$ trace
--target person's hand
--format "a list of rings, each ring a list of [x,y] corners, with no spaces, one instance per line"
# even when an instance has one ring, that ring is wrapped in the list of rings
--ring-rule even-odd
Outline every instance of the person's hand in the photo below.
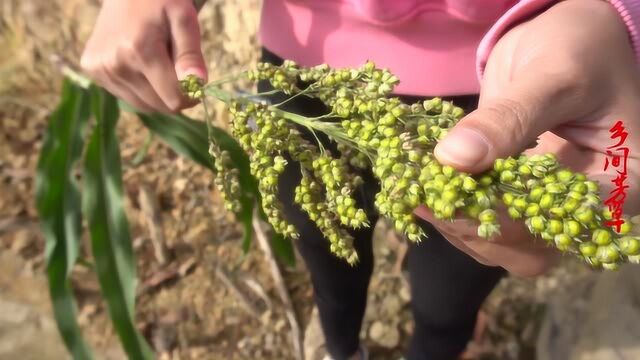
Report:
[[[207,74],[200,43],[200,32],[196,10],[191,0],[105,0],[92,33],[87,43],[81,58],[81,66],[97,83],[118,97],[142,111],[175,112],[196,104],[181,93],[178,80],[189,74],[194,74],[206,80]]]
[[[606,2],[598,0],[570,0],[560,2],[542,14],[508,31],[498,42],[489,57],[481,85],[479,109],[465,116],[436,147],[434,153],[439,161],[463,171],[476,173],[490,168],[495,159],[517,155],[540,136],[538,146],[525,152],[529,154],[553,152],[561,164],[600,182],[602,200],[608,198],[617,171],[612,167],[604,171],[606,148],[616,143],[608,132],[618,119],[622,121],[629,135],[624,145],[629,148],[627,169],[625,213],[631,215],[639,213],[640,146],[640,69],[635,60],[625,26],[613,7]],[[450,242],[484,264],[500,266],[517,275],[530,276],[543,273],[553,265],[560,253],[548,246],[544,240],[534,238],[526,229],[522,221],[512,221],[503,210],[501,217],[501,236],[490,241],[476,236],[477,222],[457,219],[452,222],[438,221],[427,208],[421,207],[415,212],[439,229]]]

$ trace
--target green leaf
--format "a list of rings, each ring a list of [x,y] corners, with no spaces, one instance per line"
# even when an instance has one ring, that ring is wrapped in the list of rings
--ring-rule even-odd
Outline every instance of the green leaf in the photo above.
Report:
[[[119,116],[119,109],[116,99],[104,90],[92,86],[91,91],[91,108],[96,121],[96,125],[87,148],[84,167],[84,185],[83,210],[88,221],[96,269],[102,292],[106,300],[112,321],[129,359],[153,359],[153,352],[135,326],[135,304],[136,270],[128,222],[123,206],[122,173],[119,144],[116,134],[116,126]]]
[[[179,117],[161,114],[154,114],[138,113],[137,115],[147,128],[161,139],[177,153],[203,166],[212,170],[214,169],[214,163],[212,158],[208,152],[208,146],[206,129],[200,129],[197,122],[186,121]]]
[[[271,239],[271,245],[276,256],[278,256],[285,265],[291,267],[295,267],[296,261],[294,251],[291,239],[285,238],[281,235],[273,232]]]
[[[90,100],[88,92],[65,79],[60,104],[50,117],[39,158],[35,182],[36,204],[46,244],[45,251],[49,289],[58,329],[67,348],[75,359],[92,359],[92,353],[83,339],[79,326],[76,320],[77,308],[69,279],[70,274],[78,258],[82,227],[80,191],[74,177],[74,166],[82,154],[84,130],[88,121]]]
[[[206,123],[189,118],[183,115],[172,115],[157,113],[152,114],[139,112],[124,102],[120,102],[120,106],[123,111],[135,112],[148,129],[158,136],[177,153],[215,172],[214,160],[208,152],[209,148]],[[257,181],[250,171],[249,157],[236,140],[220,127],[211,126],[212,135],[222,149],[228,151],[235,167],[239,170],[239,179],[241,187],[241,201],[242,209],[236,216],[243,226],[244,233],[242,247],[244,254],[248,253],[252,240],[252,222],[254,206],[260,203],[260,194]],[[291,239],[286,239],[275,233],[271,241],[275,253],[286,264],[295,266],[295,258]],[[266,221],[266,217],[261,207],[257,206],[260,217]]]
[[[137,113],[143,123],[177,153],[206,167],[215,173],[214,160],[208,150],[209,146],[208,141],[206,123],[194,120],[182,115],[155,114]],[[242,246],[245,253],[249,250],[252,237],[252,220],[254,207],[260,197],[256,180],[250,171],[248,156],[234,138],[221,128],[212,126],[212,135],[222,149],[228,151],[235,167],[239,170],[239,178],[241,193],[240,201],[242,206],[241,211],[236,216],[243,226],[244,232]]]

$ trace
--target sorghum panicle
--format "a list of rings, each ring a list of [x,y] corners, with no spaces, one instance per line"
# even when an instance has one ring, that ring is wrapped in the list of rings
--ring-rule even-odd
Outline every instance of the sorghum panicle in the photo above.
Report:
[[[560,165],[553,154],[510,157],[496,160],[491,169],[479,174],[468,174],[439,163],[433,154],[434,147],[464,115],[464,111],[450,102],[435,98],[409,105],[390,95],[399,81],[393,74],[369,61],[358,68],[334,69],[326,65],[302,67],[287,59],[281,66],[261,62],[256,68],[245,73],[249,81],[268,80],[274,88],[292,96],[306,96],[319,99],[327,105],[329,113],[315,119],[285,112],[277,105],[265,105],[240,97],[228,103],[232,134],[250,156],[252,174],[257,178],[262,197],[262,206],[275,230],[286,236],[297,237],[296,229],[286,221],[277,198],[278,177],[287,165],[287,156],[300,164],[302,180],[295,190],[295,201],[307,214],[329,241],[331,252],[353,264],[358,261],[349,230],[369,225],[366,212],[357,206],[353,193],[363,182],[357,172],[370,168],[381,185],[374,202],[377,210],[411,241],[420,241],[425,235],[412,212],[419,206],[427,206],[438,219],[449,221],[462,215],[478,221],[478,236],[490,239],[500,235],[499,212],[503,211],[514,221],[522,221],[533,235],[561,251],[576,254],[595,267],[614,269],[622,262],[640,262],[640,237],[632,235],[629,221],[618,234],[602,222],[611,216],[603,207],[597,183]],[[339,155],[303,139],[296,126],[323,133],[336,142]],[[226,168],[225,155],[217,148],[212,156],[222,158],[217,183],[231,203],[230,191],[237,173]],[[195,98],[203,97],[202,83],[189,77],[182,84],[184,92]],[[237,203],[228,207],[237,210]]]

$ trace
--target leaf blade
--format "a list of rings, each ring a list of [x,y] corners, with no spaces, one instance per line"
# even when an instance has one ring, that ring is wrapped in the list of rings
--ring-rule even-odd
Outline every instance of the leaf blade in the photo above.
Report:
[[[177,153],[200,164],[215,173],[214,160],[208,151],[209,146],[206,123],[181,115],[136,113],[143,123]],[[227,150],[234,165],[239,171],[239,179],[241,191],[240,201],[242,209],[236,215],[243,227],[242,249],[246,255],[251,245],[253,209],[260,197],[256,178],[250,173],[249,158],[234,138],[221,128],[211,126],[212,135],[216,140],[222,150]]]
[[[135,326],[135,304],[136,270],[128,222],[123,205],[122,172],[119,145],[115,130],[119,115],[119,111],[116,99],[110,94],[100,88],[92,87],[91,92],[92,113],[96,119],[96,126],[88,144],[84,166],[84,185],[83,210],[88,221],[98,280],[107,303],[111,319],[125,351],[131,359],[153,359],[153,352]]]
[[[281,235],[274,232],[273,233],[270,240],[272,248],[276,256],[280,258],[285,265],[290,267],[294,267],[296,263],[295,255],[291,239],[285,238]]]
[[[205,128],[200,127],[198,122],[180,117],[160,114],[137,113],[137,115],[143,123],[151,132],[157,136],[177,153],[213,171],[214,169],[214,162],[208,152],[208,142]]]
[[[75,359],[91,359],[92,355],[89,347],[84,340],[79,326],[76,320],[77,307],[69,280],[69,276],[78,258],[81,239],[81,213],[80,190],[73,176],[73,168],[81,157],[84,142],[82,136],[89,119],[89,93],[65,79],[62,88],[62,96],[59,104],[50,117],[45,133],[36,171],[35,188],[36,204],[45,241],[45,253],[49,291],[58,330],[67,349]]]
[[[212,158],[208,151],[207,124],[182,115],[136,113],[146,127],[161,139],[177,153],[206,167],[215,173]],[[252,241],[252,221],[254,214],[254,207],[258,207],[258,214],[264,221],[267,218],[259,205],[261,196],[258,187],[257,179],[250,172],[249,157],[236,140],[224,130],[215,126],[211,126],[212,135],[222,150],[228,151],[235,167],[239,170],[239,179],[242,193],[240,200],[242,207],[240,212],[236,214],[238,220],[243,226],[242,250],[245,255],[249,252]],[[295,256],[291,239],[284,238],[278,234],[273,233],[271,241],[275,253],[286,265],[295,266]],[[136,111],[122,102],[121,102],[121,108],[126,111]]]

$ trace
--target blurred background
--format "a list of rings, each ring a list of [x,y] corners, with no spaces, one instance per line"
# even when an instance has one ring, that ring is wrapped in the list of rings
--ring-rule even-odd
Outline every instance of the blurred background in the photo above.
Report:
[[[273,259],[254,242],[247,257],[241,252],[241,227],[225,212],[209,171],[180,157],[150,134],[138,120],[124,117],[118,125],[123,161],[126,210],[130,220],[139,275],[136,323],[160,359],[293,359],[291,324],[286,312],[293,311],[303,336],[303,346],[307,359],[319,359],[323,349],[322,334],[313,310],[312,291],[302,260],[294,267],[279,266],[285,282],[274,281],[270,265]],[[59,101],[62,76],[52,58],[76,66],[100,5],[98,0],[1,0],[0,11],[0,360],[69,359],[53,321],[44,268],[44,245],[34,205],[34,175],[46,120]],[[618,272],[601,274],[569,258],[547,275],[534,279],[505,278],[490,296],[478,318],[478,327],[463,359],[640,359],[640,272],[637,266],[625,266]],[[371,350],[372,359],[398,359],[413,329],[403,263],[407,245],[382,222],[377,225],[375,240],[376,264],[362,337]],[[222,1],[209,0],[200,13],[204,50],[212,80],[248,68],[258,59],[258,28],[260,0]],[[79,322],[98,359],[125,359],[110,322],[95,275],[85,266],[77,266],[72,275],[79,308]],[[218,126],[225,127],[227,120],[220,106],[212,111]],[[292,306],[282,302],[278,288],[290,294]],[[202,109],[197,107],[186,112],[192,117],[203,119]],[[89,260],[92,255],[83,248],[82,259]],[[158,241],[164,253],[156,252]]]

